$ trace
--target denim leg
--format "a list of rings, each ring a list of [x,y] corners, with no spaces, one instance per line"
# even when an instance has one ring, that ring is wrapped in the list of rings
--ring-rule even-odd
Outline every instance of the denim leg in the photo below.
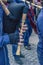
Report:
[[[37,54],[39,61],[40,65],[43,65],[43,48],[37,47]]]
[[[26,30],[25,34],[24,32],[24,45],[27,46],[29,45],[29,39],[31,35],[32,31],[32,27],[31,27],[30,22],[27,17],[25,24],[27,24],[28,28],[28,30]]]
[[[5,65],[10,65],[9,62],[8,50],[6,45],[5,44],[4,48],[5,60]]]
[[[4,48],[2,48],[4,47],[0,48],[0,65],[5,65],[5,59]]]
[[[28,46],[28,42],[29,40],[28,37],[29,39],[29,34],[27,30],[24,34],[24,46]]]

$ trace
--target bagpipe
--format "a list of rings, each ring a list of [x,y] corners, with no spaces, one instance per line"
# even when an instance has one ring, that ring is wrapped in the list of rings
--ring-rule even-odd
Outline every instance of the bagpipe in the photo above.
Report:
[[[36,6],[34,7],[41,9],[43,7],[38,5],[37,5],[33,3],[31,3],[32,6]],[[30,3],[31,2],[27,1],[26,2],[29,6]]]

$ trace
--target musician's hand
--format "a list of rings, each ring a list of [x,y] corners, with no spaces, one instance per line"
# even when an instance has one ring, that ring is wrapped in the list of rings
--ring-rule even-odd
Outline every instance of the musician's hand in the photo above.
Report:
[[[26,30],[28,30],[28,27],[27,24],[21,25],[22,26],[21,29],[19,28],[19,31],[21,32],[22,29],[22,32],[25,32]],[[22,34],[20,33],[20,34]]]
[[[21,27],[23,33],[24,32],[27,30],[28,30],[27,24],[22,25],[22,29]]]

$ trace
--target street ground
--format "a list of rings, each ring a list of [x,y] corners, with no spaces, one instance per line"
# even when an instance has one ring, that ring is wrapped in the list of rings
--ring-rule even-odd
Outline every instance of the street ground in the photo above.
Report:
[[[30,38],[29,42],[31,45],[31,50],[27,50],[23,47],[25,46],[22,46],[21,51],[21,53],[26,57],[24,58],[15,58],[12,54],[12,45],[9,44],[7,47],[8,49],[8,53],[9,57],[10,65],[40,65],[37,57],[37,47],[38,39],[38,35],[37,35],[33,32]]]

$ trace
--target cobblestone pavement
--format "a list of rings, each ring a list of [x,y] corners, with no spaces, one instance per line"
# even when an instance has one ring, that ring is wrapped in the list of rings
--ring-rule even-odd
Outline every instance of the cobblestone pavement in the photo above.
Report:
[[[18,58],[18,61],[13,57],[12,52],[12,46],[10,45],[6,46],[8,47],[8,53],[9,57],[10,65],[40,65],[37,57],[37,49],[38,37],[36,34],[32,33],[31,38],[30,36],[30,41],[29,41],[31,45],[32,49],[30,50],[26,50],[22,45],[22,47],[21,51],[24,56],[25,54],[25,58]]]

